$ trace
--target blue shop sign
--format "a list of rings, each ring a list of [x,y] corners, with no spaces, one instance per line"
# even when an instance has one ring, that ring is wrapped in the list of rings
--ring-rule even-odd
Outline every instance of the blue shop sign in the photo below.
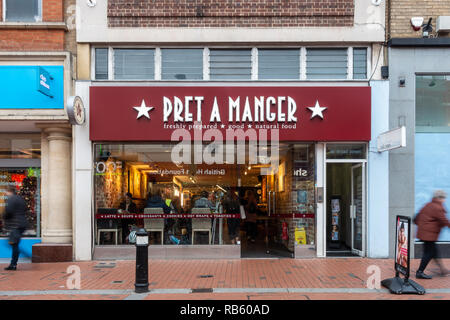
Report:
[[[64,109],[64,70],[63,66],[0,66],[0,93],[2,97],[0,100],[0,109]]]

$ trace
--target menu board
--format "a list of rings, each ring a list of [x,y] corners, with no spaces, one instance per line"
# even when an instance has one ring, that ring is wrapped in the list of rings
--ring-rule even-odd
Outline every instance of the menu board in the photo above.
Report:
[[[410,261],[409,252],[410,245],[409,241],[410,237],[410,218],[402,216],[397,216],[396,223],[396,235],[395,258],[395,269],[399,272],[406,276],[409,276]]]

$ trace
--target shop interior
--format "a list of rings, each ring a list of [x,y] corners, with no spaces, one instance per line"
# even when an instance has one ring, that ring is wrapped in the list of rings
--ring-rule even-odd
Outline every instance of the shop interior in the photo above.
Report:
[[[40,189],[41,177],[40,161],[41,155],[41,139],[40,134],[5,134],[0,134],[0,218],[4,213],[7,199],[6,190],[6,186],[15,186],[17,194],[21,196],[25,201],[26,205],[26,216],[28,227],[23,234],[24,237],[39,237],[40,233],[40,201],[41,187]],[[4,219],[0,219],[0,237],[6,237],[8,234]],[[26,161],[30,161],[28,167]]]
[[[327,243],[326,256],[356,256],[352,251],[352,239],[351,235],[352,229],[352,220],[350,215],[352,196],[351,191],[352,185],[351,181],[352,163],[327,163],[326,175],[327,177],[327,188],[326,192],[327,196]]]
[[[145,227],[150,235],[150,245],[205,245],[240,244],[242,258],[272,257],[293,257],[294,244],[314,244],[315,199],[314,184],[314,144],[286,144],[279,144],[277,160],[270,155],[264,159],[257,159],[257,163],[250,161],[248,144],[245,148],[245,164],[237,164],[237,160],[220,164],[177,164],[172,161],[171,155],[174,144],[96,144],[94,169],[96,224],[95,236],[97,245],[122,245],[133,244],[133,231],[140,227]],[[159,228],[152,228],[158,219],[112,219],[97,218],[99,213],[118,214],[126,212],[133,213],[145,213],[159,195],[169,208],[165,213],[182,215],[197,212],[199,207],[208,207],[212,215],[205,218],[182,217],[161,219]],[[270,163],[277,163],[275,170],[263,175],[261,171],[271,169]],[[234,218],[222,218],[220,214],[234,214]],[[235,156],[239,152],[235,144]],[[304,214],[300,218],[294,214]],[[270,152],[270,145],[266,149]]]

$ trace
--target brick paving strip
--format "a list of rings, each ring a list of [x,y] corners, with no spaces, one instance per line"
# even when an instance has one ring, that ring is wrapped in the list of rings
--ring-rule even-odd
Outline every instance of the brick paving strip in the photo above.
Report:
[[[134,294],[134,261],[100,261],[42,264],[21,264],[16,272],[0,271],[0,295],[0,299],[119,299],[132,300],[155,299],[321,299],[407,299],[407,296],[392,295],[384,288],[378,290],[366,288],[367,268],[372,265],[379,266],[382,279],[394,276],[392,259],[345,258],[335,259],[270,259],[210,260],[149,260],[149,274],[150,292],[143,294]],[[408,296],[412,299],[450,299],[450,276],[448,277],[436,277],[431,280],[416,280],[428,290],[425,296]],[[72,265],[79,266],[81,273],[81,290],[68,290],[65,285],[69,275],[65,270]],[[430,265],[428,272],[436,276],[438,270],[435,265]],[[411,271],[418,267],[419,260],[413,260]],[[443,260],[445,264],[449,264],[450,260]],[[6,265],[0,265],[0,270]]]

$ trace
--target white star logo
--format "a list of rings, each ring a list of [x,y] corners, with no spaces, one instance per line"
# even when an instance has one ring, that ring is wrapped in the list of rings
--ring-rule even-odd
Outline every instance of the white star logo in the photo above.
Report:
[[[250,123],[248,126],[249,129],[253,127],[252,126]]]
[[[223,124],[221,124],[221,128],[224,129],[225,127],[225,125]]]
[[[322,112],[328,108],[326,107],[321,107],[317,99],[315,106],[313,107],[307,107],[309,110],[313,112],[311,116],[311,119],[315,117],[316,116],[318,116],[323,119],[323,114]]]
[[[132,107],[137,111],[138,111],[137,119],[138,119],[143,116],[148,117],[146,118],[150,119],[149,111],[150,111],[155,108],[153,107],[147,107],[145,103],[144,99],[143,99],[140,107]]]

